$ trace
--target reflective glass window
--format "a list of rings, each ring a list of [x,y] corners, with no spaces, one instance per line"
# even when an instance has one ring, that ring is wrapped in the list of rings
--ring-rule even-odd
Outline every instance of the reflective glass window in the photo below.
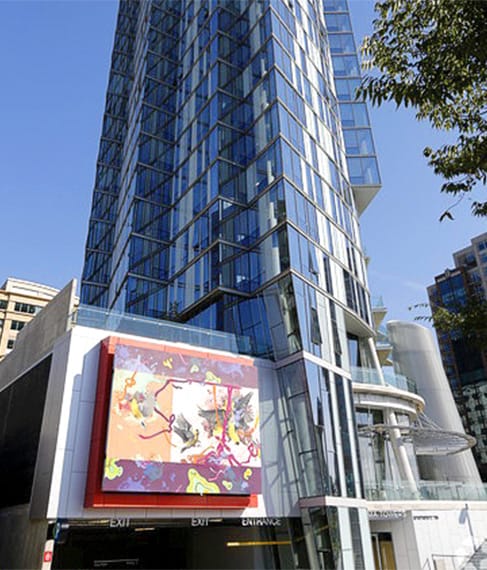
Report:
[[[348,14],[325,14],[326,25],[329,32],[352,32],[350,18]]]
[[[329,38],[331,54],[351,53],[355,54],[355,44],[353,34],[330,34]]]
[[[333,12],[348,11],[348,9],[347,0],[324,0],[324,10],[326,11]]]
[[[346,153],[352,155],[369,155],[375,153],[372,136],[370,129],[344,129],[344,136]]]
[[[339,56],[333,56],[333,65],[335,74],[337,77],[352,76],[360,76],[360,66],[357,57],[354,55],[341,55]]]
[[[343,127],[352,127],[369,126],[369,122],[367,110],[365,104],[361,103],[352,103],[348,104],[344,103],[340,105],[340,111]]]
[[[347,159],[349,170],[351,183],[357,185],[376,185],[380,184],[380,180],[376,157],[356,158],[352,157]]]

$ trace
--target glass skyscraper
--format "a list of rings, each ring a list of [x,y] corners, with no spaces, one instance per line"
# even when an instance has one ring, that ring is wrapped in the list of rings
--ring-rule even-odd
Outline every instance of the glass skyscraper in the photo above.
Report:
[[[482,479],[487,482],[487,352],[483,350],[470,339],[465,338],[461,331],[437,331],[437,336],[444,367],[448,378],[466,431],[473,434],[478,441],[473,450]],[[466,303],[469,298],[483,299],[487,298],[487,232],[473,238],[470,245],[453,254],[454,267],[435,277],[435,284],[428,286],[428,296],[432,310],[443,306],[454,313]]]
[[[379,178],[366,106],[353,100],[360,73],[346,0],[213,0],[209,1],[129,0],[120,2],[82,279],[81,302],[115,311],[180,322],[236,334],[242,352],[274,360],[278,369],[285,427],[290,449],[288,460],[297,481],[303,525],[313,528],[315,561],[310,563],[327,568],[370,568],[372,564],[367,515],[363,505],[351,387],[352,366],[376,366],[365,260],[359,233],[359,217],[379,188]]]

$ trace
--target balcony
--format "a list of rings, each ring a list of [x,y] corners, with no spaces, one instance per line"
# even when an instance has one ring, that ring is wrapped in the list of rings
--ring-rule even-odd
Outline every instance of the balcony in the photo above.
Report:
[[[373,310],[376,309],[380,310],[382,309],[386,309],[382,296],[371,296],[371,306]]]
[[[370,501],[415,501],[419,500],[438,501],[483,501],[487,500],[487,484],[479,484],[477,485],[454,481],[424,481],[422,480],[417,482],[417,490],[412,490],[407,482],[401,482],[383,481],[380,486],[375,483],[370,483],[364,482],[365,498]]]
[[[384,330],[380,330],[381,324],[385,317],[387,313],[387,309],[384,304],[382,297],[371,297],[371,306],[374,322],[375,328],[382,337],[386,339],[387,337],[387,332],[384,326]]]
[[[391,367],[382,368],[382,373],[384,377],[384,383],[377,369],[360,367],[352,367],[351,372],[353,382],[364,384],[381,385],[387,385],[402,390],[410,392],[417,393],[417,388],[414,382],[403,375],[395,373]]]
[[[251,354],[249,338],[232,334],[188,325],[171,321],[162,320],[108,310],[90,306],[80,305],[71,316],[71,324],[146,337],[153,339],[175,342],[181,342],[198,346],[244,354]]]

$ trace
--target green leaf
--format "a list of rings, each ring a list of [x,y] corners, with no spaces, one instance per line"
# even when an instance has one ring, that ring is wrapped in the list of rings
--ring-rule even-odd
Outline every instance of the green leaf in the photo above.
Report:
[[[435,128],[456,133],[457,139],[454,144],[445,145],[436,150],[426,147],[423,152],[434,172],[446,181],[440,186],[443,192],[457,194],[468,193],[478,186],[486,186],[487,176],[487,0],[380,0],[375,6],[374,32],[364,40],[363,52],[374,65],[374,75],[365,76],[359,91],[360,96],[378,106],[387,101],[394,101],[397,106],[414,107],[418,120],[426,120]],[[486,216],[487,212],[484,202],[476,202],[472,209],[473,215]]]

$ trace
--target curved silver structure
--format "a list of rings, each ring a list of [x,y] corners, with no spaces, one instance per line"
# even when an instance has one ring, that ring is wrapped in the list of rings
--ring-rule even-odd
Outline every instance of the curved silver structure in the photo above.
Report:
[[[464,429],[453,398],[441,361],[439,353],[430,330],[418,324],[400,321],[388,321],[387,326],[389,339],[392,345],[392,359],[397,371],[411,379],[416,383],[419,394],[425,399],[427,416],[446,431],[464,433]],[[446,479],[480,484],[481,480],[474,460],[471,451],[467,450],[461,453],[442,457],[434,456],[423,456],[417,459],[422,478],[429,479]]]
[[[449,431],[443,429],[422,413],[418,413],[416,420],[411,425],[399,426],[401,436],[409,439],[414,442],[416,456],[442,456],[455,454],[469,449],[477,443],[475,438],[463,432]],[[359,428],[359,433],[376,433],[389,434],[396,427],[383,423],[376,424]]]

